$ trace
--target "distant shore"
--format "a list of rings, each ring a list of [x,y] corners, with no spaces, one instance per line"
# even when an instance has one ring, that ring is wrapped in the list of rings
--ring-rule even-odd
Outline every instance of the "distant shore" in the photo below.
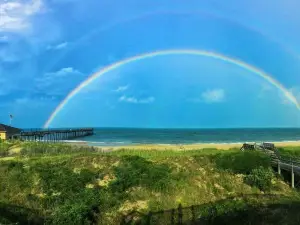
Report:
[[[105,150],[116,150],[125,149],[132,150],[136,149],[153,150],[187,150],[208,149],[210,148],[213,149],[228,150],[234,148],[241,148],[243,144],[244,143],[197,143],[193,144],[136,144],[132,145],[116,146],[107,146],[89,145],[91,146]],[[272,142],[270,143],[274,143],[276,147],[300,147],[300,141],[287,141],[285,142]],[[87,145],[90,143],[86,142],[69,142],[69,144],[79,145],[82,146]],[[252,142],[248,142],[246,143],[251,143],[255,144]]]

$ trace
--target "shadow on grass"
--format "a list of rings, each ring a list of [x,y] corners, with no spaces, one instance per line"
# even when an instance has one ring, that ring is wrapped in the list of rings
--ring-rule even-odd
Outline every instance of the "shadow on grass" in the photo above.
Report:
[[[184,208],[180,206],[176,209],[154,212],[149,212],[149,214],[143,214],[136,211],[122,217],[121,225],[148,225],[152,224],[159,225],[209,225],[207,224],[216,225],[231,224],[236,225],[240,224],[257,225],[276,225],[287,224],[296,225],[300,224],[300,201],[291,201],[280,203],[270,203],[266,205],[253,205],[247,201],[247,197],[261,198],[261,195],[250,195],[252,196],[236,197],[201,205],[196,205]],[[277,199],[279,196],[271,195],[264,195],[264,197]]]
[[[37,225],[44,224],[45,220],[43,217],[39,216],[39,213],[36,211],[22,207],[19,206],[0,203],[0,224],[10,224],[14,223],[21,224],[30,224]]]
[[[224,215],[219,215],[215,217],[208,217],[200,218],[195,224],[199,224],[204,225],[208,224],[219,225],[227,224],[236,225],[242,224],[255,225],[279,225],[283,224],[296,225],[300,224],[300,217],[299,213],[300,207],[300,202],[291,202],[286,204],[272,204],[265,206],[256,207],[252,206],[247,206],[246,208],[223,214]],[[192,224],[190,223],[184,223],[187,224]]]

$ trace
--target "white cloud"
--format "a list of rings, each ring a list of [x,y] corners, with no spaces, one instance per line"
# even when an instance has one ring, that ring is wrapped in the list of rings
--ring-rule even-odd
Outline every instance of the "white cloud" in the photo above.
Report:
[[[52,96],[66,94],[71,89],[83,80],[83,74],[79,71],[71,67],[65,67],[67,68],[62,68],[62,69],[55,72],[47,73],[42,77],[35,80],[36,92],[41,93],[48,95],[54,95]]]
[[[2,35],[4,36],[0,36],[0,41],[7,41],[8,40],[8,36]]]
[[[33,0],[25,2],[16,0],[12,1],[4,0],[5,1],[1,3],[0,12],[1,19],[0,20],[0,32],[5,32],[20,31],[31,28],[31,18],[41,12],[42,12],[44,4],[43,4],[42,0]]]
[[[45,104],[48,102],[54,101],[57,99],[53,96],[52,96],[44,97],[46,96],[34,97],[30,97],[26,96],[28,97],[24,97],[16,98],[13,103],[13,104],[22,105],[27,105],[33,103]],[[32,104],[33,106],[36,104]]]
[[[261,86],[261,88],[258,92],[258,96],[259,98],[263,98],[269,94],[270,92],[274,91],[274,87],[269,84],[265,83],[264,82]]]
[[[139,99],[135,97],[128,97],[124,95],[120,97],[119,100],[119,101],[124,102],[138,104],[147,104],[151,103],[155,101],[155,98],[151,96],[151,97],[140,99]]]
[[[288,90],[294,97],[295,95],[295,97],[299,104],[300,102],[300,87],[293,87]],[[287,105],[291,105],[293,104],[284,94],[280,93],[281,101],[281,103]]]
[[[262,91],[269,91],[273,89],[274,87],[272,85],[264,83],[263,85],[262,83]]]
[[[296,98],[299,103],[300,101],[300,87],[295,87],[291,89],[290,90],[290,91]]]
[[[68,42],[62,42],[62,43],[55,45],[51,46],[50,44],[47,48],[47,50],[60,50],[67,47],[69,44]]]
[[[284,105],[289,105],[293,106],[294,104],[283,92],[276,88],[272,86],[268,85],[263,85],[259,92],[258,93],[258,97],[261,98],[270,98],[270,96],[273,96],[278,99],[278,102]],[[299,103],[300,103],[300,87],[291,87],[293,88],[289,88],[287,91],[294,96]]]
[[[81,72],[71,67],[65,67],[67,68],[62,68],[62,69],[55,72],[46,73],[45,76],[46,77],[60,77],[65,76],[71,74],[81,74]]]
[[[27,97],[20,97],[22,98],[18,98],[15,100],[15,104],[19,104],[17,105],[22,104],[26,104],[31,100]]]
[[[41,78],[36,79],[37,85],[40,87],[48,86],[49,84],[56,83],[60,81],[65,78],[70,78],[70,76],[78,75],[82,75],[83,74],[79,71],[71,67],[65,67],[67,68],[62,68],[62,69],[55,72],[47,73]]]
[[[75,3],[79,1],[77,0],[53,0],[51,1],[57,4],[64,3]]]
[[[203,92],[201,96],[204,101],[208,103],[218,103],[224,101],[225,97],[225,91],[222,89],[212,89],[214,90],[210,90]]]
[[[129,87],[129,85],[125,85],[127,86],[120,86],[116,89],[112,91],[116,92],[122,92],[126,91]]]

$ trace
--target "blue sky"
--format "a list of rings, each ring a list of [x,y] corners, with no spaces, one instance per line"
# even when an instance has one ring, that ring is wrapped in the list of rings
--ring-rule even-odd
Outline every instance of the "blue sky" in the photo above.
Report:
[[[13,125],[20,127],[42,127],[59,103],[76,87],[93,73],[106,66],[135,55],[166,49],[196,49],[210,51],[232,57],[254,66],[270,74],[290,91],[300,101],[300,16],[298,12],[300,5],[299,0],[244,0],[211,1],[197,0],[184,1],[174,0],[84,0],[0,0],[0,123],[9,123],[9,113],[14,115]],[[253,73],[231,64],[203,56],[179,55],[157,56],[122,66],[104,75],[78,93],[59,113],[50,127],[94,126],[103,127],[216,127],[300,127],[300,112],[273,86]]]

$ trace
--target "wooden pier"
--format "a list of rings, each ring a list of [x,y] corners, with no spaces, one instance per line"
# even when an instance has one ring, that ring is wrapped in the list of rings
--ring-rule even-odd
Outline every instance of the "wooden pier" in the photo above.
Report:
[[[82,128],[78,129],[60,129],[40,130],[35,130],[21,131],[19,135],[14,135],[13,139],[19,139],[23,141],[31,141],[52,142],[57,142],[65,140],[70,140],[82,137],[90,136],[94,134],[94,129],[92,128]]]

